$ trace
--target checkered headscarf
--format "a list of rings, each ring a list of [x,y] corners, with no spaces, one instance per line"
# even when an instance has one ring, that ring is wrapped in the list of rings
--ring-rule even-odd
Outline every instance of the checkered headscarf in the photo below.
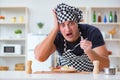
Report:
[[[57,13],[58,23],[61,23],[68,20],[75,21],[79,23],[82,19],[83,15],[82,17],[82,11],[77,8],[67,5],[63,3],[62,3],[58,5],[57,6],[55,9],[56,15]]]

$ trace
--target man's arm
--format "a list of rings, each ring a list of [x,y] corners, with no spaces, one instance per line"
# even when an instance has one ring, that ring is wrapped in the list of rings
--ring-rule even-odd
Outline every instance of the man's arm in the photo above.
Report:
[[[91,42],[86,40],[82,40],[81,43],[81,47],[88,56],[91,61],[93,62],[95,60],[99,60],[100,62],[100,70],[103,70],[103,68],[108,67],[109,67],[109,61],[108,54],[108,50],[107,50],[105,45],[99,46],[92,49],[91,46],[92,48],[92,43]]]
[[[35,57],[37,60],[42,62],[46,60],[47,58],[48,60],[48,58],[55,50],[56,49],[54,43],[54,39],[56,39],[52,37],[54,37],[53,33],[50,33],[41,43],[36,46],[34,51],[35,55]]]
[[[99,60],[100,62],[100,66],[99,66],[101,71],[102,70],[104,69],[102,68],[109,67],[109,63],[108,52],[105,46],[105,45],[101,46],[100,46],[93,49],[87,52],[88,57],[89,57],[92,62],[95,60]]]
[[[46,60],[56,49],[55,44],[54,46],[54,41],[59,30],[59,28],[56,15],[54,11],[53,10],[54,22],[54,27],[50,34],[39,44],[37,45],[34,51],[35,55],[35,58],[40,61],[42,62]]]

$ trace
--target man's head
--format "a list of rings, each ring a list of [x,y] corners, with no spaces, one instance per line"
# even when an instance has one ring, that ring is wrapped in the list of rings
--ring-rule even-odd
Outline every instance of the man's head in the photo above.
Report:
[[[77,8],[73,7],[63,3],[62,3],[58,5],[57,6],[55,9],[56,14],[57,14],[58,23],[62,23],[66,21],[74,21],[78,23],[81,21],[83,16],[82,15],[82,11]]]
[[[77,40],[79,36],[78,24],[82,19],[82,11],[81,11],[77,8],[70,6],[67,5],[63,3],[61,5],[60,3],[57,7],[56,9],[55,7],[55,13],[56,11],[58,21],[60,28],[60,30],[64,38],[68,41],[72,42]]]

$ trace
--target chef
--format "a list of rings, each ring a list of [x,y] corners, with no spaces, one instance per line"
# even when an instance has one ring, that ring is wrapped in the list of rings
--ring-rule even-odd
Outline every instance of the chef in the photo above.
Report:
[[[99,69],[102,70],[106,67],[109,67],[109,64],[108,51],[106,47],[101,33],[99,29],[94,26],[86,24],[80,24],[80,20],[81,22],[83,20],[82,11],[77,8],[68,5],[64,3],[60,3],[62,4],[58,4],[56,8],[53,10],[54,22],[54,26],[52,30],[46,38],[40,43],[36,46],[35,51],[35,57],[38,61],[42,61],[42,62],[48,59],[48,58],[53,52],[57,50],[59,56],[57,65],[60,66],[65,66],[65,65],[74,67],[77,71],[89,71],[87,72],[93,71],[94,65],[93,67],[93,62],[94,60],[98,60],[100,63]]]

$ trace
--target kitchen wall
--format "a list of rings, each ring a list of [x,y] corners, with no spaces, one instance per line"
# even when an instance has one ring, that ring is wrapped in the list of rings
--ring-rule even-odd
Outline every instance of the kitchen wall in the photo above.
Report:
[[[45,23],[45,25],[42,31],[44,33],[49,33],[53,26],[53,22],[52,9],[54,9],[54,7],[58,4],[63,2],[68,4],[72,6],[77,6],[75,7],[82,6],[88,7],[95,6],[120,6],[120,0],[0,0],[0,6],[25,6],[29,8],[29,32],[36,33],[38,33],[38,28],[36,24],[36,23],[40,21],[44,23]]]

